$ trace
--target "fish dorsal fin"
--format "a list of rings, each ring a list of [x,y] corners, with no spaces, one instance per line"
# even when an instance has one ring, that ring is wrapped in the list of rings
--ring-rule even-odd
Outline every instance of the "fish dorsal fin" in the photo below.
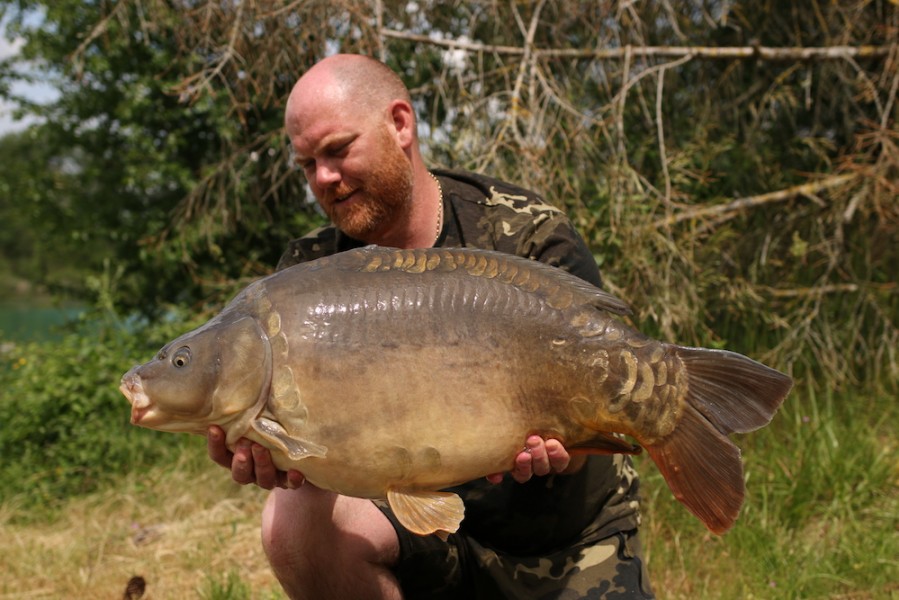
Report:
[[[498,280],[523,290],[544,296],[548,304],[554,308],[565,309],[572,305],[587,305],[616,314],[625,315],[631,312],[628,306],[619,298],[564,270],[535,260],[496,251],[468,248],[399,249],[370,245],[363,248],[346,251],[328,258],[335,267],[350,270],[373,272],[398,271],[409,273],[422,273],[428,271],[448,272],[462,269],[472,276]]]
[[[570,453],[581,454],[626,454],[635,455],[641,453],[641,447],[607,432],[596,432],[594,437],[586,441],[566,448]]]
[[[292,460],[298,460],[310,457],[326,457],[327,448],[309,441],[291,437],[281,424],[271,419],[264,417],[260,417],[252,422],[253,429],[263,438],[281,450]]]
[[[390,506],[400,523],[408,530],[419,535],[427,535],[435,533],[442,539],[446,541],[448,535],[457,531],[464,516],[464,504],[460,497],[454,493],[434,491],[418,491],[400,490],[392,488],[388,490],[387,497]]]

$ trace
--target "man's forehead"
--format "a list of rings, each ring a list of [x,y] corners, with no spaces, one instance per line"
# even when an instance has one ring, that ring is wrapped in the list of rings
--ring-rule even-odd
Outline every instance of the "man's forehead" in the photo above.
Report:
[[[355,119],[328,118],[323,113],[318,113],[287,128],[293,150],[297,158],[309,158],[331,147],[348,142],[362,134],[363,130],[363,124]]]

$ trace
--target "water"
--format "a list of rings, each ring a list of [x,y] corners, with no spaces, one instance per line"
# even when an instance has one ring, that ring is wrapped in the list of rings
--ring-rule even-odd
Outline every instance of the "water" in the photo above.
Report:
[[[25,301],[16,302],[0,302],[0,341],[12,342],[45,341],[55,339],[60,336],[60,327],[75,318],[84,310],[79,306],[64,306],[60,307],[35,304],[30,304]]]

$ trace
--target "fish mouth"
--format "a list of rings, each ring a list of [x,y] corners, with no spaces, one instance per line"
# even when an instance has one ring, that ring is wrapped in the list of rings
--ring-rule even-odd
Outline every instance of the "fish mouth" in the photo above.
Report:
[[[119,388],[122,393],[131,404],[131,423],[138,426],[151,409],[151,402],[144,390],[142,381],[139,375],[132,370],[125,374],[122,379]]]

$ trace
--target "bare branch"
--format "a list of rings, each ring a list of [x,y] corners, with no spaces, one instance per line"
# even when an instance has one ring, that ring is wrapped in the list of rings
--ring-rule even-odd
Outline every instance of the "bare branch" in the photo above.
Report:
[[[587,49],[572,48],[564,49],[533,49],[534,56],[540,58],[572,58],[625,60],[628,56],[639,57],[722,59],[753,59],[771,61],[807,61],[885,58],[891,52],[892,46],[847,46],[788,48],[754,46],[734,47],[627,46],[622,47]],[[496,45],[450,39],[435,39],[430,36],[382,28],[381,35],[388,38],[400,39],[442,47],[478,52],[511,55],[525,55],[528,51],[526,47]]]
[[[820,180],[764,194],[737,199],[725,204],[710,206],[701,206],[686,210],[654,222],[652,227],[659,228],[669,226],[687,220],[710,216],[726,216],[725,219],[740,211],[765,204],[787,200],[802,195],[810,195],[828,189],[847,184],[857,178],[858,174],[845,174],[830,177]]]

